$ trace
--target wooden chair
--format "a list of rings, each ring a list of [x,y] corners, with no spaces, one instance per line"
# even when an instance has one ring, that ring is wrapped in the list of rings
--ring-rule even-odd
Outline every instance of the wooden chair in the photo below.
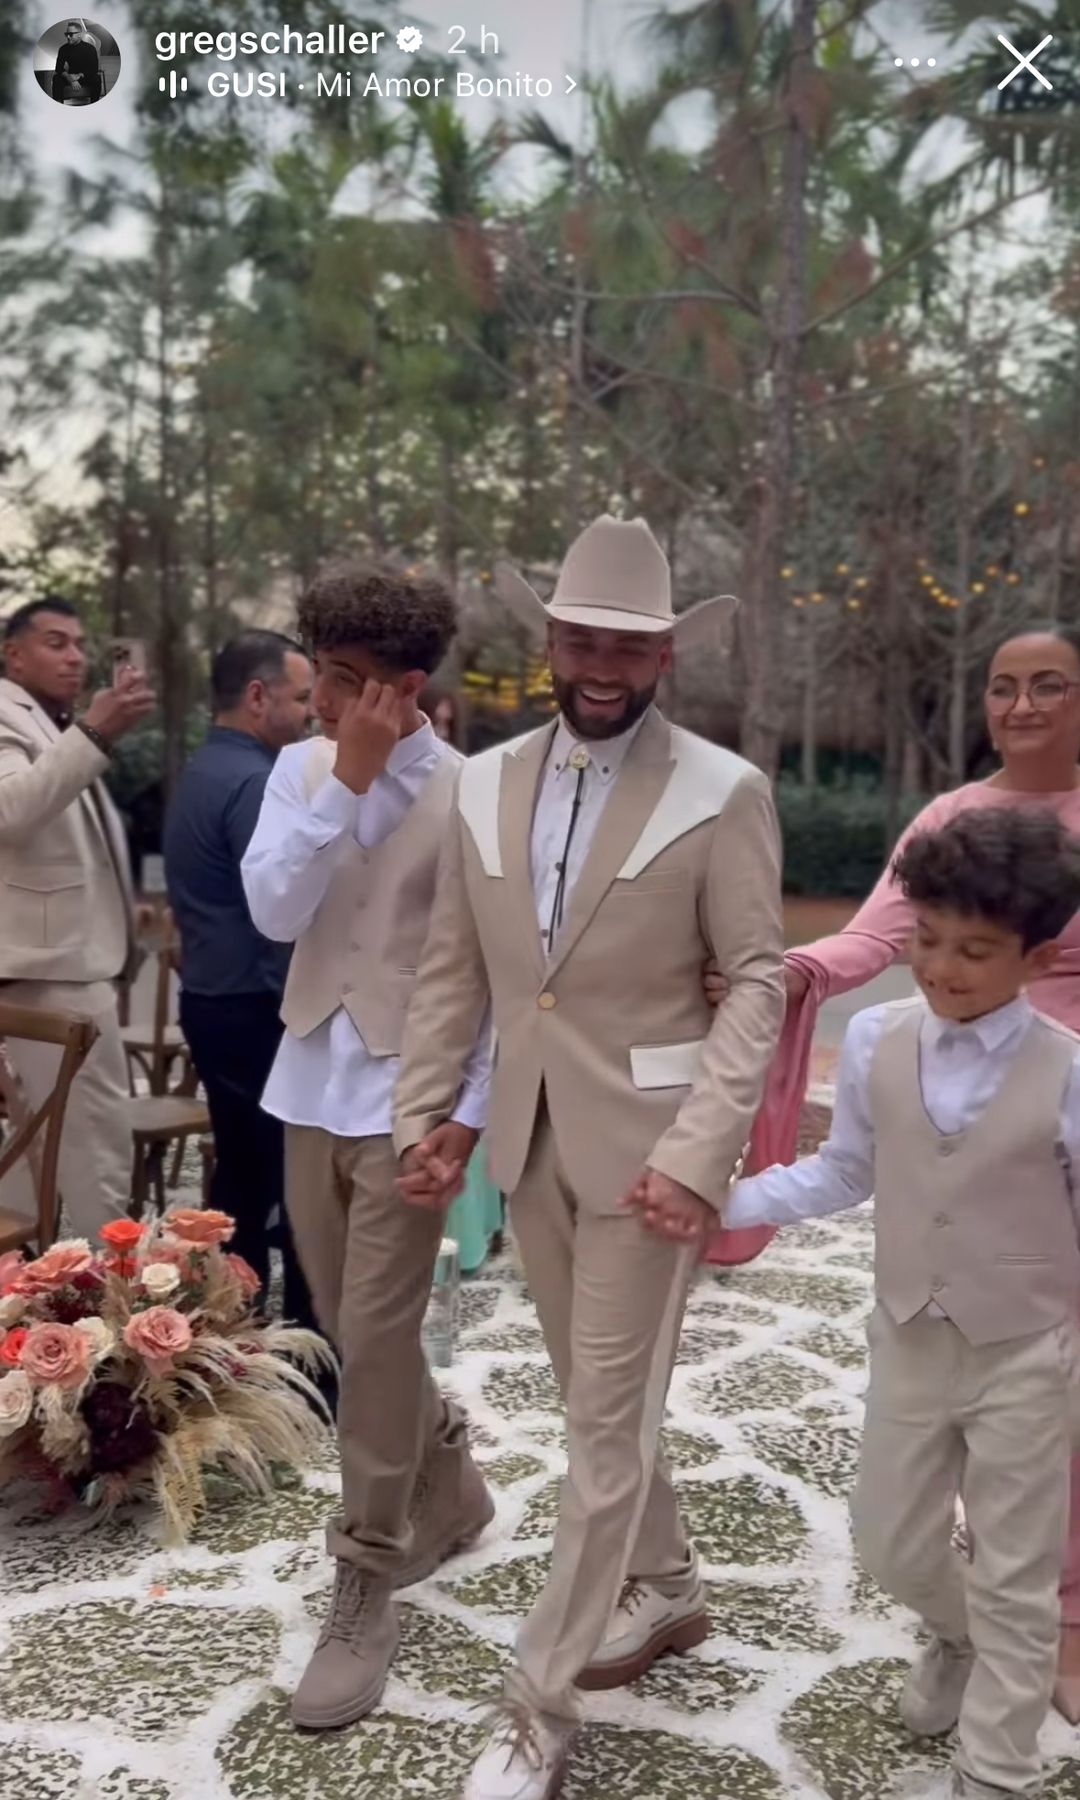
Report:
[[[121,1037],[127,1054],[131,1091],[134,1096],[136,1071],[141,1071],[148,1083],[151,1096],[160,1096],[169,1092],[174,1063],[180,1058],[183,1065],[175,1091],[194,1094],[196,1082],[191,1078],[190,1057],[180,1026],[170,1020],[173,975],[179,971],[179,939],[171,911],[165,908],[161,917],[161,936],[158,948],[153,1017],[150,1024],[132,1024],[129,1018],[121,1025]],[[129,995],[125,1012],[130,1013]]]
[[[179,972],[180,944],[172,912],[166,907],[161,914],[153,1018],[151,1026],[127,1024],[121,1033],[127,1055],[133,1097],[130,1103],[133,1142],[132,1213],[141,1219],[152,1194],[159,1211],[165,1209],[166,1159],[171,1146],[174,1156],[168,1186],[178,1186],[182,1156],[189,1137],[210,1132],[209,1110],[197,1097],[197,1075],[180,1026],[170,1020],[173,976]],[[135,1093],[136,1069],[144,1073],[150,1093]],[[172,1084],[173,1070],[180,1063],[179,1080]]]
[[[55,1241],[59,1210],[57,1187],[58,1157],[64,1119],[71,1085],[99,1033],[94,1021],[79,1015],[45,1012],[0,1001],[0,1039],[54,1044],[62,1051],[55,1087],[40,1108],[33,1112],[15,1081],[7,1084],[6,1100],[11,1133],[0,1149],[0,1179],[26,1154],[30,1166],[37,1203],[37,1218],[0,1208],[0,1253],[18,1249],[35,1240],[41,1254]]]

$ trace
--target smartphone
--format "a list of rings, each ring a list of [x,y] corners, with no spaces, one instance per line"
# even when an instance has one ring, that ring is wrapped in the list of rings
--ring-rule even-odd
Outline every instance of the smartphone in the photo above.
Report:
[[[134,669],[143,676],[147,675],[147,651],[145,642],[138,638],[119,638],[111,641],[110,653],[114,686],[122,671],[129,668]]]

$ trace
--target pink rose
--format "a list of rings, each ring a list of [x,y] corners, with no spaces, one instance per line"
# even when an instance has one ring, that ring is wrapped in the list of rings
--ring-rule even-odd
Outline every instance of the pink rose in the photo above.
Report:
[[[180,1209],[169,1214],[165,1221],[166,1228],[173,1236],[200,1248],[207,1248],[229,1241],[235,1233],[235,1221],[223,1212],[211,1209]]]
[[[154,1375],[164,1375],[172,1369],[174,1357],[188,1348],[192,1341],[191,1327],[187,1319],[173,1307],[155,1306],[131,1316],[124,1332],[124,1340],[128,1347],[141,1355]]]
[[[21,1268],[12,1285],[13,1291],[23,1295],[38,1295],[48,1293],[73,1281],[75,1277],[93,1269],[96,1259],[85,1240],[60,1241],[42,1256]]]
[[[261,1279],[244,1258],[235,1253],[226,1253],[225,1260],[245,1295],[249,1297],[254,1296],[262,1286]]]
[[[59,1324],[40,1324],[31,1328],[26,1335],[19,1366],[34,1381],[40,1384],[54,1384],[66,1388],[80,1386],[89,1373],[91,1347],[85,1334],[71,1326]]]

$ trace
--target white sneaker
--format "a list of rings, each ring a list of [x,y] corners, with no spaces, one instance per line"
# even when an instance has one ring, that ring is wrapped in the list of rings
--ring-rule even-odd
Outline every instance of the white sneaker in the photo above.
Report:
[[[626,1685],[640,1678],[660,1656],[670,1652],[681,1655],[705,1641],[710,1631],[703,1588],[697,1581],[678,1597],[664,1594],[656,1587],[630,1579],[624,1586],[603,1643],[593,1660],[577,1678],[577,1687],[593,1691]]]
[[[461,1800],[553,1800],[562,1784],[569,1747],[576,1728],[568,1722],[555,1721],[516,1700],[504,1698],[497,1704],[497,1720],[487,1745],[467,1778]]]

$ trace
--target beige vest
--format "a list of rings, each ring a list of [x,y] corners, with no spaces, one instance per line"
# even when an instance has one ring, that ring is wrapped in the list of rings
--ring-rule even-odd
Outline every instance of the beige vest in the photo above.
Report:
[[[893,1004],[872,1061],[868,1093],[875,1138],[876,1281],[878,1297],[897,1324],[907,1323],[933,1300],[973,1345],[997,1342],[1044,1330],[1075,1316],[1080,1305],[1080,1250],[1059,1147],[1062,1100],[1080,1040],[1062,1027],[1037,1014],[988,1108],[964,1133],[940,1134],[925,1112],[919,1080],[919,1035],[925,1004],[919,1000]]]
[[[344,1005],[372,1056],[400,1055],[404,1023],[428,927],[440,851],[453,802],[461,755],[448,748],[399,827],[375,849],[366,851],[353,841],[346,845],[312,923],[295,944],[280,1016],[295,1037],[304,1038]],[[335,746],[316,738],[304,763],[304,782],[310,798],[333,768]]]

